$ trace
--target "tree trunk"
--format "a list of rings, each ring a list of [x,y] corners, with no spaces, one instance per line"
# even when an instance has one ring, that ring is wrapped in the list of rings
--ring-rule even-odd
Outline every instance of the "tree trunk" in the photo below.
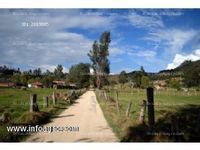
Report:
[[[100,75],[98,74],[97,73],[96,85],[97,83],[97,88],[100,89],[101,87]]]

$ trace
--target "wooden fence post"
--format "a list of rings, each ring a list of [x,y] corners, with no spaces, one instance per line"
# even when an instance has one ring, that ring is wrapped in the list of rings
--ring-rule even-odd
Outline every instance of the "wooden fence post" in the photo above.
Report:
[[[146,107],[147,103],[146,100],[143,100],[141,107],[140,116],[139,117],[139,121],[141,124],[145,124],[145,119]]]
[[[57,102],[56,96],[54,91],[52,97],[53,101],[53,105],[56,105],[56,100]]]
[[[102,98],[103,100],[104,96],[103,91],[101,89],[100,92],[100,98]]]
[[[118,95],[118,91],[116,91],[116,106],[118,113],[120,112],[119,107],[119,102]]]
[[[126,113],[126,117],[129,117],[130,111],[131,111],[132,101],[130,101],[127,108]]]
[[[8,112],[3,112],[2,116],[0,116],[0,122],[6,123],[11,121],[11,114]]]
[[[148,121],[150,129],[151,130],[153,130],[155,122],[155,118],[154,114],[155,116],[154,111],[154,101],[153,88],[152,87],[148,87],[147,90],[147,94],[148,108]]]
[[[197,118],[197,132],[200,132],[200,110],[199,110]]]
[[[44,96],[43,99],[44,105],[43,105],[45,108],[48,107],[48,96]]]
[[[105,100],[108,100],[107,94],[104,90],[104,96]]]
[[[30,95],[30,112],[35,112],[39,111],[39,109],[37,103],[37,94],[34,94]]]

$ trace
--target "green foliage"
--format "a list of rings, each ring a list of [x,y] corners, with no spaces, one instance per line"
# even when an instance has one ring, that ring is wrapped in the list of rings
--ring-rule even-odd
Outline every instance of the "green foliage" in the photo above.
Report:
[[[148,88],[146,87],[150,86],[150,80],[148,76],[143,75],[141,78],[141,88]]]
[[[134,72],[131,76],[131,79],[135,86],[135,87],[139,88],[143,88],[147,87],[150,83],[150,79],[147,75],[147,74],[144,69],[142,65],[140,71],[138,71]]]
[[[127,72],[123,71],[119,74],[119,83],[122,83],[123,84],[127,82],[127,78],[126,73]]]
[[[59,64],[57,67],[56,69],[55,67],[54,74],[56,78],[56,79],[60,79],[64,77],[63,68],[63,66]]]
[[[23,85],[27,85],[28,79],[29,79],[29,75],[25,74],[21,74],[20,81]]]
[[[33,71],[33,75],[37,76],[41,76],[42,74],[42,72],[40,68],[35,69]]]
[[[33,83],[39,81],[40,83],[41,79],[40,77],[34,77],[36,78],[32,77],[28,80],[28,83]]]
[[[17,84],[20,84],[21,82],[20,74],[18,73],[14,74],[11,78],[11,81]]]
[[[90,83],[90,67],[89,69],[90,65],[88,64],[80,63],[75,65],[74,65],[70,68],[69,73],[69,78],[68,76],[69,82],[75,83],[76,84],[78,88],[88,87]]]
[[[137,72],[133,74],[131,78],[135,86],[135,87],[140,88],[141,86],[141,73],[139,72]]]
[[[54,77],[50,75],[45,75],[47,76],[43,76],[42,80],[42,84],[43,83],[45,87],[52,87],[53,85],[53,83]]]
[[[141,66],[140,71],[142,76],[146,76],[147,75],[145,71],[143,66]]]
[[[110,73],[110,69],[109,65],[110,65],[108,58],[109,54],[109,45],[111,41],[110,34],[110,32],[103,32],[100,38],[99,42],[95,41],[94,42],[92,48],[89,52],[88,55],[92,63],[92,66],[94,70],[96,77],[96,84],[99,89],[102,85],[102,76],[104,76]]]
[[[200,68],[195,68],[189,71],[186,71],[184,74],[184,82],[187,87],[194,87],[192,86],[200,87]]]
[[[181,87],[180,81],[174,78],[173,78],[169,80],[169,87],[177,89],[180,89],[180,85]]]

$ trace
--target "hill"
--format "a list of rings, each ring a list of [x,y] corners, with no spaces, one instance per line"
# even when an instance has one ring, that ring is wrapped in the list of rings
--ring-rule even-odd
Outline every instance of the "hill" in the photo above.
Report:
[[[147,74],[150,78],[154,80],[161,79],[166,79],[172,77],[178,77],[182,76],[184,72],[187,72],[194,69],[196,70],[200,70],[200,60],[194,61],[187,61],[189,60],[185,61],[180,65],[174,69],[166,70],[162,70],[156,73],[147,72]],[[131,77],[135,74],[137,74],[141,71],[133,71],[128,73],[127,72],[127,77]],[[109,79],[111,79],[113,80],[114,79],[117,83],[119,74],[117,74],[115,75],[109,76]]]
[[[179,73],[177,72],[181,73],[191,70],[196,69],[200,69],[200,60],[195,61],[187,60],[185,61],[180,65],[174,69],[168,70],[163,70],[159,72],[159,74],[162,73]]]

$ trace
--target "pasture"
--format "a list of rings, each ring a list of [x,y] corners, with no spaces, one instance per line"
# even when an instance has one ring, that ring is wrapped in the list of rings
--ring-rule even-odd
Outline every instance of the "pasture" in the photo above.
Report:
[[[22,125],[37,124],[41,124],[46,123],[51,120],[50,119],[50,118],[59,113],[70,106],[71,104],[70,102],[65,100],[61,97],[58,97],[56,105],[53,105],[53,101],[51,97],[53,92],[61,94],[68,94],[69,96],[70,90],[62,89],[39,88],[38,89],[32,88],[23,89],[7,88],[0,88],[0,117],[5,111],[9,112],[11,116],[11,120],[8,124],[0,123],[0,141],[19,141],[23,140],[24,136],[15,135],[11,135],[13,134],[7,132],[6,127],[8,125]],[[29,112],[30,110],[30,95],[32,94],[37,94],[37,103],[39,110],[39,112]],[[43,97],[45,96],[49,96],[48,107],[44,107],[44,102]]]
[[[116,104],[116,90],[108,87],[103,90],[106,92],[107,100],[102,92],[96,91],[97,98],[108,122],[111,126],[118,137],[123,141],[141,141],[145,142],[146,141],[194,141],[199,140],[198,134],[199,130],[200,114],[200,91],[191,90],[187,92],[182,91],[178,91],[174,89],[167,89],[163,91],[158,91],[154,90],[154,97],[155,119],[155,128],[153,132],[149,132],[148,125],[148,111],[146,111],[145,116],[145,124],[140,125],[139,121],[139,117],[143,100],[147,100],[146,91],[145,89],[133,89],[127,88],[117,89],[118,92],[119,110],[117,109]],[[182,136],[178,136],[178,140],[177,140],[177,136],[172,135],[172,125],[175,124],[179,130],[177,134]],[[127,109],[130,102],[133,102],[130,110],[130,115],[126,116]],[[173,117],[176,119],[172,122]]]

